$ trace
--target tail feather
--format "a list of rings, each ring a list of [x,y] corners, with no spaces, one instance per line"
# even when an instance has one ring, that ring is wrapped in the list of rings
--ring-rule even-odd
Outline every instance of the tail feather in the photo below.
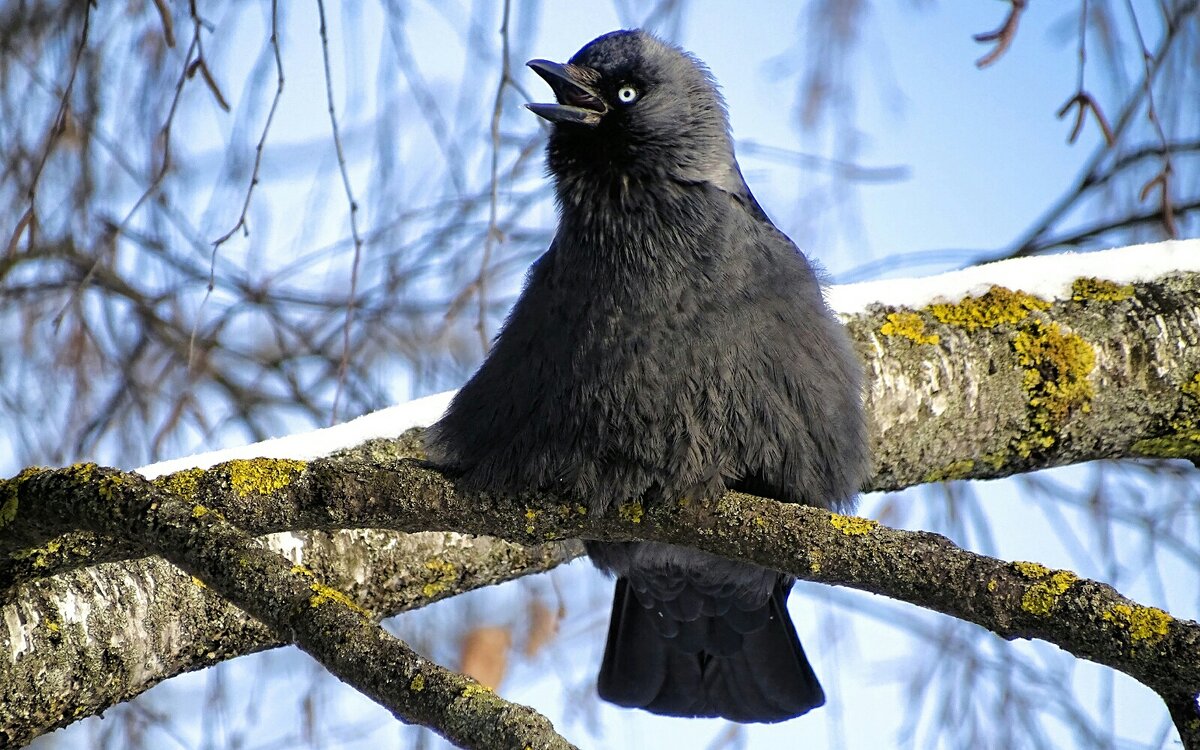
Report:
[[[801,646],[785,606],[787,587],[779,585],[757,611],[747,612],[731,606],[723,615],[703,616],[664,629],[662,608],[645,608],[623,577],[617,583],[607,643],[598,683],[599,695],[609,702],[671,716],[718,716],[741,722],[774,722],[796,717],[824,703],[824,693]],[[763,623],[748,633],[738,626],[745,623]]]

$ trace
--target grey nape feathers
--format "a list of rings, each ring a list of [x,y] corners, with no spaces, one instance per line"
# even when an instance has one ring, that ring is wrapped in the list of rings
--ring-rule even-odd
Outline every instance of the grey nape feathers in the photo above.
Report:
[[[729,489],[840,510],[849,510],[868,467],[859,367],[846,334],[825,305],[814,270],[790,240],[773,225],[750,192],[735,159],[723,101],[708,71],[695,57],[637,30],[608,33],[585,46],[565,65],[537,59],[528,63],[552,88],[558,102],[528,107],[551,124],[547,156],[561,214],[552,247],[531,267],[525,287],[486,360],[428,434],[428,455],[467,488],[510,493],[539,488],[581,500],[600,513],[631,499],[650,503],[714,497]],[[662,543],[587,543],[594,564],[618,578],[599,685],[600,696],[615,703],[673,716],[719,716],[742,722],[785,720],[821,705],[825,699],[785,608],[793,579],[768,569]]]

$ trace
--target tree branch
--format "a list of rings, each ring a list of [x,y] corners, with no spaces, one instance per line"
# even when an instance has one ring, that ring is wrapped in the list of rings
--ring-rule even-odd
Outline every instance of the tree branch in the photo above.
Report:
[[[780,569],[801,579],[852,587],[917,604],[983,626],[1006,638],[1040,638],[1078,656],[1121,670],[1167,697],[1200,693],[1200,625],[1129,600],[1107,585],[1033,563],[1008,563],[961,549],[940,535],[891,529],[870,521],[731,492],[715,502],[645,508],[632,502],[611,515],[595,516],[584,506],[548,496],[495,497],[459,494],[449,480],[411,460],[359,465],[319,460],[294,468],[285,486],[260,486],[270,495],[247,494],[255,500],[275,500],[302,510],[326,503],[340,525],[381,525],[386,519],[394,530],[447,529],[506,536],[527,543],[565,538],[662,540]],[[39,518],[43,529],[88,524],[107,534],[133,538],[199,576],[279,632],[294,632],[298,643],[342,677],[379,700],[382,694],[375,679],[399,671],[411,679],[427,668],[399,651],[389,666],[354,680],[353,663],[326,653],[321,643],[349,641],[348,607],[339,608],[331,621],[295,603],[311,585],[284,575],[285,561],[270,562],[266,552],[246,549],[242,532],[223,520],[211,540],[190,529],[184,520],[222,516],[218,510],[170,496],[139,476],[84,464],[61,470],[34,470],[3,488]],[[225,477],[228,466],[206,472],[226,481],[229,494],[236,492]],[[414,696],[402,691],[388,696],[402,705]],[[248,567],[251,575],[243,580],[229,571]],[[433,721],[428,715],[411,710],[403,716]],[[438,672],[443,685],[459,685]],[[371,649],[385,647],[375,638]]]
[[[0,484],[0,556],[22,558],[0,570],[7,633],[0,631],[0,652],[20,655],[53,645],[57,636],[45,623],[22,617],[14,583],[148,547],[152,526],[139,517],[120,519],[108,498],[142,498],[142,504],[182,503],[195,520],[219,513],[245,535],[302,529],[384,528],[402,532],[448,529],[536,544],[570,538],[659,540],[755,562],[807,579],[880,593],[979,624],[1007,638],[1038,638],[1131,675],[1161,694],[1177,719],[1200,689],[1200,626],[1128,600],[1108,586],[1030,563],[1009,563],[968,552],[937,535],[888,529],[871,522],[737,494],[685,507],[625,506],[609,516],[595,517],[574,500],[548,497],[499,498],[462,496],[437,471],[395,455],[412,455],[420,436],[410,432],[387,452],[382,441],[351,456],[302,461],[276,459],[238,460],[149,480],[135,474],[83,465],[54,471],[33,469]],[[1042,467],[1110,457],[1200,457],[1200,273],[1181,272],[1125,285],[1088,277],[1075,279],[1063,299],[1054,300],[996,286],[958,301],[911,307],[880,303],[846,319],[867,371],[875,466],[872,488],[893,488],[952,478],[1001,476]],[[306,628],[310,637],[346,621],[294,623],[313,614],[301,608],[295,617],[272,621],[283,602],[249,600],[255,590],[186,551],[160,550],[208,580],[252,613],[262,611],[277,633]],[[0,731],[40,732],[7,704],[0,708]],[[80,529],[92,532],[86,556],[62,553]],[[40,695],[58,724],[72,720],[74,708]],[[990,279],[1012,276],[999,265],[986,269]],[[1022,279],[1039,278],[1034,266],[1021,266]],[[1144,247],[1115,252],[1151,256]],[[124,539],[127,547],[107,546],[105,539]],[[1053,260],[1021,261],[1045,267]]]
[[[46,500],[51,517],[72,518],[80,528],[132,541],[149,553],[161,555],[266,625],[277,639],[295,643],[339,678],[390,710],[400,720],[429,727],[464,748],[574,748],[556,733],[548,720],[530,708],[505,701],[474,680],[441,667],[422,657],[374,623],[372,615],[338,590],[319,580],[307,566],[293,564],[276,552],[266,549],[217,511],[193,503],[178,494],[157,488],[138,476],[87,466],[58,471],[37,472],[21,482]],[[0,730],[0,739],[11,739],[5,730]]]
[[[44,733],[133,698],[165,679],[245,655],[288,644],[246,613],[158,556],[72,570],[9,589],[0,607],[5,617],[25,624],[21,639],[0,639],[20,657],[0,668],[0,684],[6,696],[0,714],[0,733],[20,746]],[[291,562],[304,564],[330,586],[345,593],[358,605],[385,618],[478,588],[551,569],[582,554],[582,545],[572,542],[527,547],[497,539],[440,532],[405,534],[371,529],[273,535],[264,539],[267,547],[284,551]],[[73,699],[63,706],[64,695]]]

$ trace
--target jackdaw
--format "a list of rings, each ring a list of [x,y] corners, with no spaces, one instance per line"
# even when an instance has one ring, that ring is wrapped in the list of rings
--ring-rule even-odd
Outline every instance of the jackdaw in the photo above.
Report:
[[[560,213],[556,238],[529,271],[525,287],[481,367],[457,394],[445,415],[427,433],[427,455],[468,489],[507,493],[543,489],[587,503],[596,513],[633,500],[649,504],[713,498],[730,489],[842,511],[850,509],[868,468],[860,367],[847,335],[826,306],[814,269],[787,236],[773,225],[746,185],[734,155],[724,103],[708,70],[697,58],[638,29],[599,36],[564,64],[534,59],[527,64],[553,88],[557,103],[527,105],[552,125],[546,154]],[[724,717],[737,722],[775,722],[801,715],[825,700],[785,607],[793,578],[765,568],[666,543],[586,543],[595,565],[617,577],[607,644],[597,684],[602,699],[671,716]]]

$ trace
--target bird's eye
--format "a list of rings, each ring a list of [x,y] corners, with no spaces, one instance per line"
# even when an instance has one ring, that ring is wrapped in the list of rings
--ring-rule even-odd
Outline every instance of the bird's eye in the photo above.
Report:
[[[620,102],[624,104],[632,104],[639,96],[638,90],[633,86],[629,84],[625,84],[619,88],[617,95]]]

